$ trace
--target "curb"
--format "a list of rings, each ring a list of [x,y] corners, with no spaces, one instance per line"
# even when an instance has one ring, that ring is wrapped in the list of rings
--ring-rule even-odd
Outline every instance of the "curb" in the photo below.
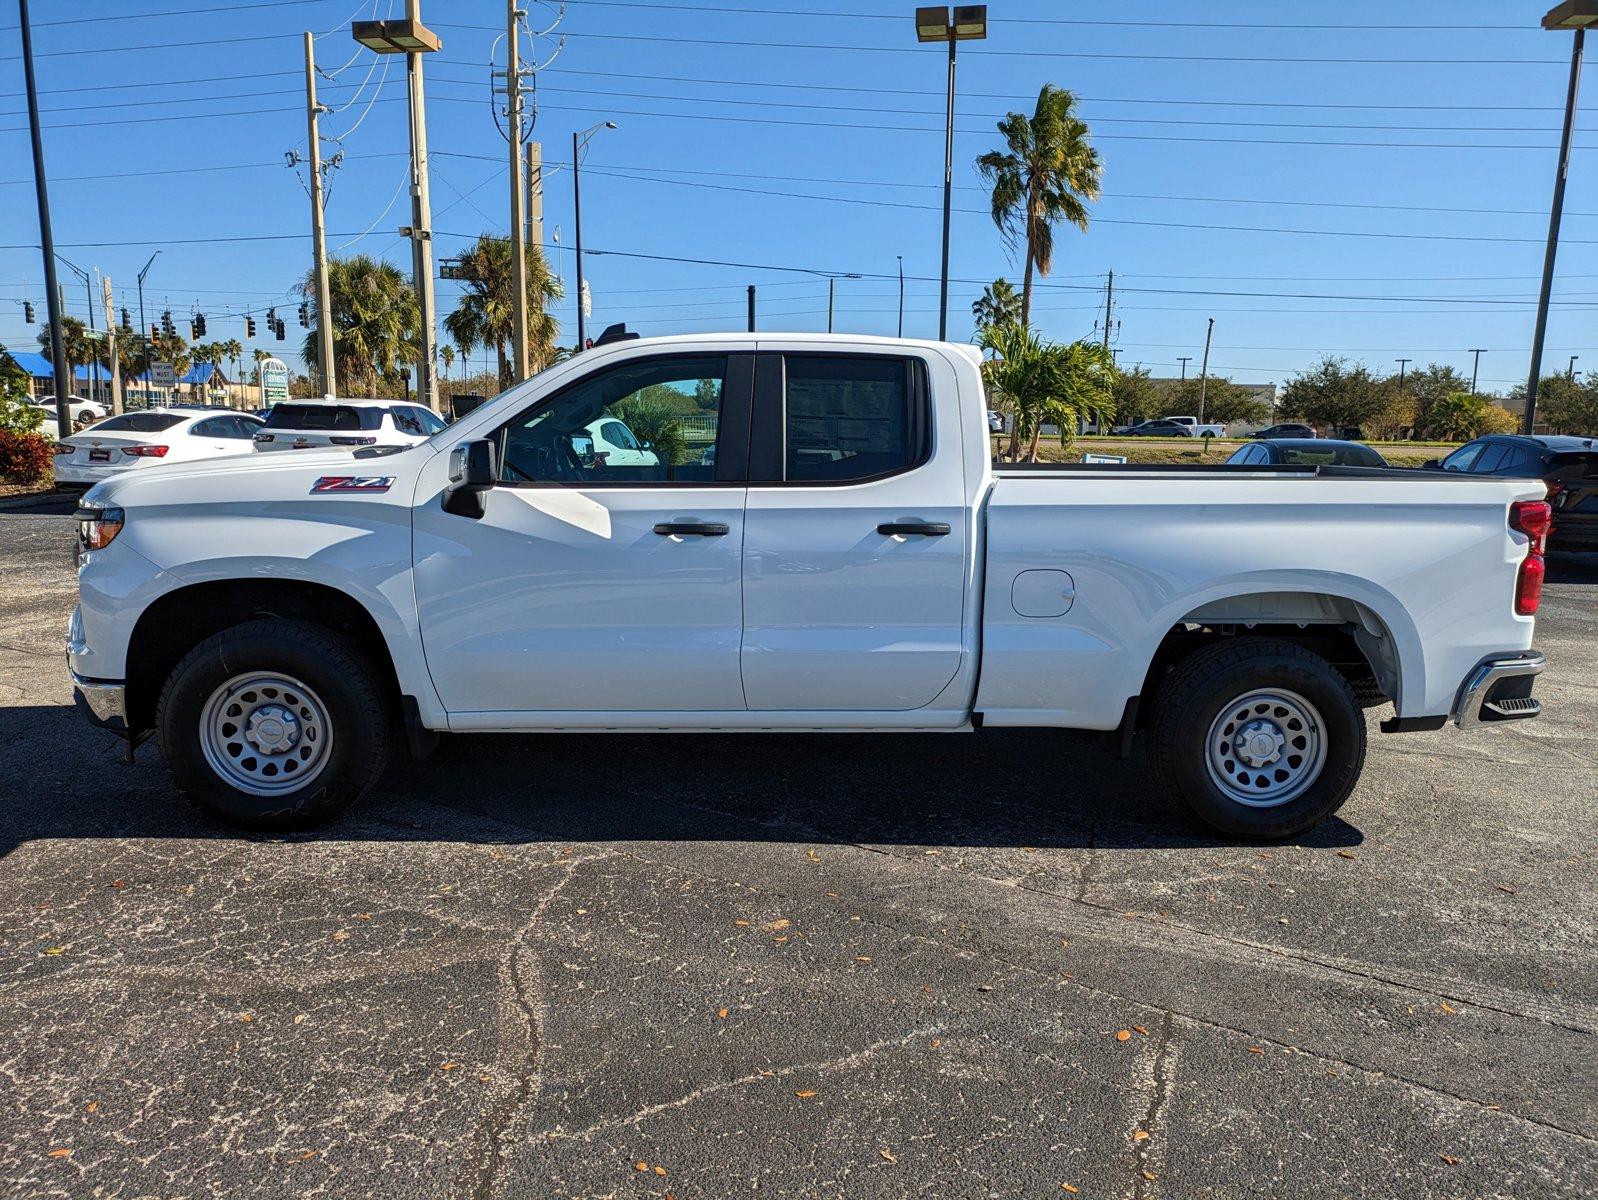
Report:
[[[34,493],[5,497],[0,497],[0,512],[24,510],[31,508],[48,506],[71,498],[71,493],[53,490],[48,492]]]

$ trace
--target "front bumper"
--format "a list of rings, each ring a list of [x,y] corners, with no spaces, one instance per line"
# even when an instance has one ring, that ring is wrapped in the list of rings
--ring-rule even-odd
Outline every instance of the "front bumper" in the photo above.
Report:
[[[1467,722],[1516,720],[1532,718],[1540,715],[1541,705],[1531,694],[1535,679],[1545,668],[1545,657],[1540,651],[1528,650],[1520,653],[1490,656],[1478,663],[1461,685],[1450,715],[1455,725],[1463,727]]]
[[[95,680],[80,676],[74,672],[72,676],[74,687],[74,706],[90,721],[125,738],[128,734],[124,684],[120,681]]]

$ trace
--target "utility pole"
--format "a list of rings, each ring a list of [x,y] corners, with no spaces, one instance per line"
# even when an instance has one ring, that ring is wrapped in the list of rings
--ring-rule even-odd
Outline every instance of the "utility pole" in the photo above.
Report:
[[[1399,358],[1394,360],[1399,364],[1398,383],[1398,387],[1401,394],[1403,387],[1406,367],[1408,362],[1413,360],[1406,358]]]
[[[574,255],[576,283],[577,335],[574,351],[580,353],[586,349],[586,317],[583,304],[584,292],[580,184],[580,134],[574,131],[572,137],[572,161],[574,216]]]
[[[513,322],[512,339],[512,380],[519,383],[531,374],[527,329],[527,278],[525,216],[525,193],[523,189],[523,108],[516,0],[507,0],[506,42],[507,46],[506,88],[507,106],[507,138],[509,143],[510,235]]]
[[[1191,360],[1191,356],[1179,356],[1179,361],[1181,369],[1180,382],[1185,382],[1185,374],[1187,365]]]
[[[72,425],[69,404],[71,379],[63,390],[62,382],[67,373],[67,364],[61,320],[62,314],[57,278],[34,70],[28,0],[19,0],[19,17],[40,233],[44,267],[47,311],[51,329],[52,374],[55,394],[58,437],[64,439],[72,434]]]
[[[1528,380],[1522,433],[1529,436],[1534,432],[1536,405],[1566,183],[1568,173],[1582,62],[1585,28],[1577,23],[1575,27],[1564,118],[1550,217]],[[1552,11],[1544,20],[1544,27],[1549,29],[1549,18],[1555,16]]]
[[[113,312],[113,291],[110,276],[102,277],[102,290],[107,332],[107,345],[111,376],[111,410],[113,415],[121,415],[124,410],[121,384],[117,328]]]
[[[898,264],[898,282],[899,286],[898,301],[898,315],[897,336],[903,338],[904,294],[903,255],[897,256]]]
[[[1208,323],[1203,358],[1201,368],[1201,387],[1198,418],[1198,423],[1203,425],[1207,395],[1207,366],[1213,333],[1214,317],[1208,319]]]
[[[756,332],[756,287],[752,283],[747,289],[748,322],[747,327],[749,332]]]
[[[829,276],[828,283],[827,333],[833,332],[834,318],[835,277]]]
[[[419,297],[420,319],[420,338],[417,389],[418,399],[436,412],[441,412],[436,376],[436,334],[429,174],[424,97],[423,52],[412,50],[406,52],[412,159],[412,218],[413,274]],[[407,0],[407,19],[421,25],[420,0]]]
[[[542,153],[540,140],[533,140],[528,143],[526,164],[527,186],[527,213],[528,235],[530,243],[542,249],[544,240],[543,219]]]
[[[1469,351],[1473,356],[1473,366],[1471,386],[1471,393],[1473,396],[1477,394],[1477,382],[1479,370],[1480,355],[1484,352],[1482,348],[1476,348]]]
[[[330,396],[337,394],[330,288],[325,239],[324,198],[319,137],[319,115],[322,110],[317,100],[313,37],[311,32],[305,31],[304,38],[306,92],[308,131],[308,158],[312,215],[313,255],[316,296],[317,347],[318,369],[323,393]]]
[[[1105,313],[1103,335],[1103,345],[1107,350],[1109,346],[1113,295],[1113,270],[1108,272],[1107,283]]]

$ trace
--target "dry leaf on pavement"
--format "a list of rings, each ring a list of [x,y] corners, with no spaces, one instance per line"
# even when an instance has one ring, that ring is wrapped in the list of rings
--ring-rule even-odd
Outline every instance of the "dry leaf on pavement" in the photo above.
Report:
[[[879,1152],[881,1157],[886,1161],[890,1163],[897,1163],[897,1159],[888,1148],[882,1148]]]
[[[811,1089],[795,1091],[794,1095],[799,1098],[805,1099],[813,1097],[817,1094],[815,1090]]]
[[[1116,1040],[1124,1042],[1130,1039],[1131,1035],[1131,1030],[1123,1029],[1116,1032],[1115,1036]]]

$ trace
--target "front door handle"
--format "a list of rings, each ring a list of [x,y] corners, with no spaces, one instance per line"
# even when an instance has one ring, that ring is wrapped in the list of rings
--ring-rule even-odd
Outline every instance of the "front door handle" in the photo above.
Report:
[[[709,537],[719,537],[729,533],[729,527],[726,523],[704,522],[662,522],[654,525],[653,532],[661,536],[681,535],[693,535]]]
[[[951,531],[950,524],[942,522],[887,522],[877,525],[878,534],[890,536],[947,536]]]

